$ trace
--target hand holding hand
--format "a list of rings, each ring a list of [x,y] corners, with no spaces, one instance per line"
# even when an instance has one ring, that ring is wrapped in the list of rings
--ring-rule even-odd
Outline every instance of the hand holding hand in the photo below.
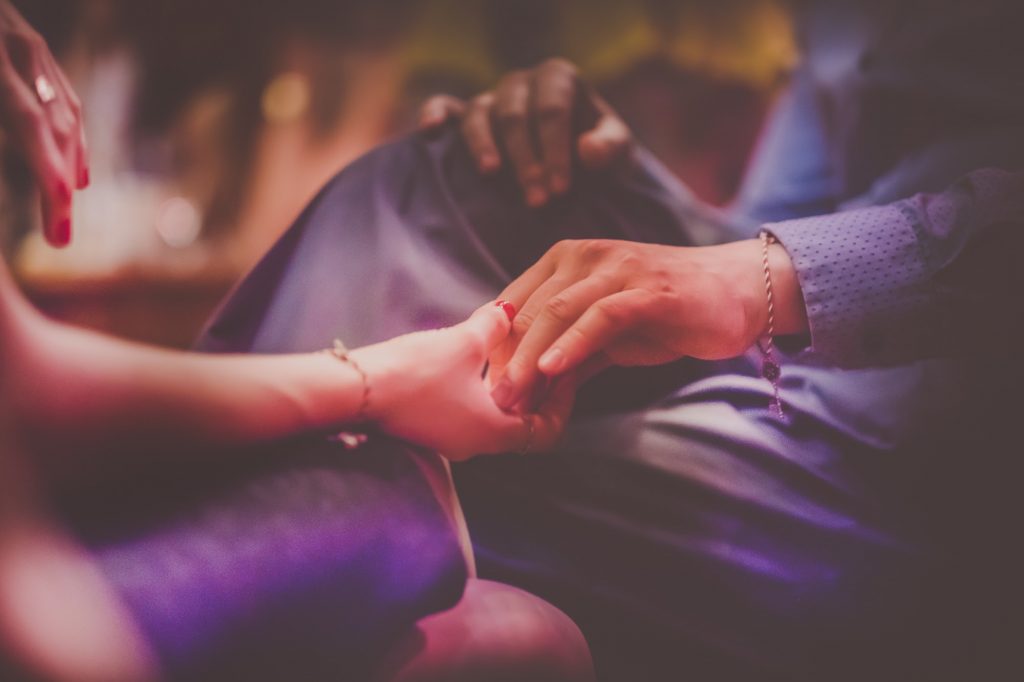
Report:
[[[492,394],[497,405],[508,410],[527,401],[540,374],[555,378],[582,366],[589,358],[620,365],[649,365],[665,363],[684,356],[715,360],[741,354],[764,333],[768,321],[761,245],[758,239],[711,247],[680,247],[609,240],[562,241],[550,249],[539,261],[505,289],[501,296],[521,309],[508,339],[491,355],[491,371],[502,374]],[[806,327],[802,300],[791,262],[781,245],[773,245],[769,256],[776,304],[775,327],[778,333],[793,333]]]
[[[572,406],[576,387],[574,376],[567,375],[554,385],[544,401],[531,414],[513,414],[502,411],[493,402],[483,373],[488,355],[508,334],[511,324],[506,305],[500,303],[482,306],[466,321],[451,328],[413,333],[352,351],[351,356],[368,375],[371,389],[368,417],[386,432],[412,442],[436,449],[452,460],[464,459],[476,454],[545,449],[552,444],[561,433]]]
[[[40,190],[44,233],[53,246],[64,246],[70,241],[72,188],[85,188],[89,182],[88,163],[79,101],[43,39],[6,0],[0,0],[0,123],[8,133],[8,138],[27,163]]]
[[[436,126],[453,116],[460,117],[462,132],[481,172],[494,173],[506,162],[510,163],[516,174],[528,205],[535,207],[545,204],[551,196],[565,192],[570,186],[574,150],[584,167],[591,169],[605,168],[626,155],[632,144],[632,133],[610,106],[579,77],[576,67],[564,59],[549,59],[533,69],[512,72],[503,77],[494,89],[483,93],[467,103],[445,95],[432,96],[421,108],[420,120],[424,129]]]

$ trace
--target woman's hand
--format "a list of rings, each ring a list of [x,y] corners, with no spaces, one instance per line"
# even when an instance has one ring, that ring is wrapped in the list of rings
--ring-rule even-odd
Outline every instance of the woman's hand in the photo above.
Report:
[[[70,241],[72,188],[83,189],[90,182],[80,103],[43,39],[6,0],[0,0],[0,120],[11,143],[28,164],[40,191],[44,234],[53,246],[64,246]]]
[[[483,376],[488,354],[504,340],[509,332],[514,309],[500,301],[480,308],[466,321],[451,328],[413,333],[352,351],[351,356],[367,374],[371,388],[368,417],[384,431],[409,441],[435,449],[453,460],[465,459],[475,454],[540,450],[550,447],[561,433],[572,406],[577,382],[575,374],[568,374],[550,386],[543,401],[531,414],[507,413],[498,408],[489,395],[490,386]]]
[[[767,328],[767,305],[761,245],[757,239],[710,247],[680,247],[611,240],[578,240],[559,242],[503,292],[501,297],[521,309],[508,338],[491,356],[491,371],[502,374],[492,394],[496,403],[505,410],[527,402],[539,378],[559,377],[589,361],[626,365],[655,365],[686,356],[708,359],[730,358],[748,349]],[[782,334],[799,332],[807,327],[803,302],[792,264],[782,246],[772,245],[769,257],[775,303],[775,331]]]
[[[609,105],[581,79],[575,66],[566,60],[553,58],[532,69],[512,72],[504,76],[493,90],[482,93],[467,103],[445,95],[437,95],[427,100],[421,108],[420,123],[423,128],[433,128],[451,117],[460,117],[462,132],[481,173],[491,173],[499,170],[506,156],[516,174],[528,205],[537,207],[569,189],[574,149],[584,167],[595,170],[605,168],[626,155],[633,143],[630,130]]]

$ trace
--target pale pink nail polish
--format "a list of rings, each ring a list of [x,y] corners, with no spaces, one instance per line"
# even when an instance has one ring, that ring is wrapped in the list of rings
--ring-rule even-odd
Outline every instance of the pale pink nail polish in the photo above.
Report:
[[[566,360],[564,353],[560,348],[551,348],[543,354],[538,362],[538,366],[544,373],[553,374],[558,372],[565,366]]]

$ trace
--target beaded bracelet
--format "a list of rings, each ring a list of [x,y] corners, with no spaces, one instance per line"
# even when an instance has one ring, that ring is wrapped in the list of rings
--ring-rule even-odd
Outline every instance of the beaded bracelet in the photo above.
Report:
[[[773,340],[775,328],[773,290],[769,262],[769,246],[776,243],[776,239],[766,231],[762,230],[759,235],[762,245],[762,261],[768,310],[767,329],[766,335],[757,341],[757,345],[762,354],[761,376],[769,381],[772,387],[773,393],[770,410],[775,416],[781,419],[784,415],[780,393],[780,386],[781,368],[776,356],[775,344]]]

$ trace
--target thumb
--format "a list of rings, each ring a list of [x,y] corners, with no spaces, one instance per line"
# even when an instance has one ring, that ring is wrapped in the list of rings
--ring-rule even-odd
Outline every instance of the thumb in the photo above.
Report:
[[[516,313],[514,305],[506,301],[500,300],[480,306],[463,324],[480,344],[480,351],[483,356],[487,355],[500,343],[507,337],[511,329],[511,325]]]
[[[461,117],[465,110],[465,103],[460,99],[447,95],[434,95],[424,102],[419,111],[419,125],[421,129],[428,129],[436,127],[453,117]]]
[[[589,111],[587,125],[582,126],[585,130],[577,139],[577,152],[584,167],[593,170],[599,170],[607,167],[626,154],[632,143],[632,132],[615,111],[593,87],[586,87],[581,95],[584,99],[584,107]]]
[[[625,155],[631,145],[631,132],[624,122],[613,113],[604,113],[592,129],[580,135],[577,145],[577,149],[581,162],[589,169],[596,170],[606,168]]]

